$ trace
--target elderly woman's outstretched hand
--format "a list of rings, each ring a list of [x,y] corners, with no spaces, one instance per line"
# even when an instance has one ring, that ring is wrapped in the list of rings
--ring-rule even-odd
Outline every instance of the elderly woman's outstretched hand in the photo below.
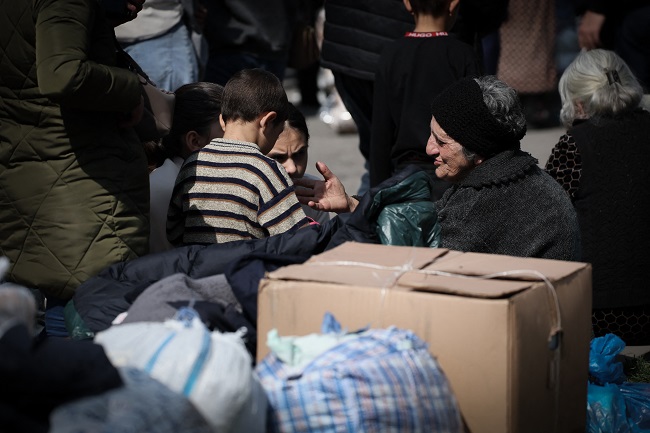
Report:
[[[316,168],[323,177],[324,181],[305,178],[294,179],[295,188],[297,197],[300,203],[305,204],[317,210],[337,213],[350,212],[354,210],[358,204],[357,200],[347,195],[344,186],[338,178],[330,170],[324,162],[316,162]]]

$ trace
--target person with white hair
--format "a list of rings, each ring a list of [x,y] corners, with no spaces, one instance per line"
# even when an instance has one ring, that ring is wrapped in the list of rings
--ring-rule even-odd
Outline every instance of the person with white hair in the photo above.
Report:
[[[646,163],[650,158],[650,113],[640,107],[643,94],[641,86],[624,61],[613,51],[596,49],[582,52],[568,67],[559,81],[559,90],[562,101],[561,120],[568,129],[555,146],[546,164],[546,171],[560,183],[568,193],[577,211],[582,239],[583,261],[591,263],[593,268],[593,321],[595,337],[610,333],[618,334],[628,345],[650,344],[650,293],[645,272],[650,266],[650,257],[646,250],[650,240],[650,225],[646,222],[650,211],[650,171]]]

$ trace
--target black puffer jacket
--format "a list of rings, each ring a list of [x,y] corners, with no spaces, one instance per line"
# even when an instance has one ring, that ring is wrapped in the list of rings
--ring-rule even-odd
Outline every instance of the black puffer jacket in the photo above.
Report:
[[[219,0],[206,2],[208,10],[204,31],[211,53],[236,53],[245,52],[265,59],[276,60],[283,59],[287,54],[297,16],[298,0]]]
[[[402,36],[408,31],[413,30],[414,24],[413,17],[407,12],[402,0],[326,0],[325,5],[325,18],[324,37],[321,56],[321,65],[326,68],[358,78],[374,81],[375,69],[381,52],[387,43]]]

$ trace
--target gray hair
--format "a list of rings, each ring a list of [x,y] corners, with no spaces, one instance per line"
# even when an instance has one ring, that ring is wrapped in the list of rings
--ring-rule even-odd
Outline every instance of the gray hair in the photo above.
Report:
[[[637,108],[643,95],[643,89],[627,65],[618,55],[611,51],[600,49],[581,52],[567,68],[560,79],[558,87],[562,103],[560,118],[563,124],[568,127],[578,118],[589,118],[601,116],[612,116]],[[576,112],[577,103],[583,107],[584,115]],[[617,80],[612,81],[608,74],[612,74]]]
[[[466,160],[470,162],[474,163],[477,157],[477,153],[472,151],[461,145],[461,147],[462,153]]]
[[[509,132],[516,136],[518,136],[524,132],[526,128],[526,119],[516,91],[505,83],[499,80],[495,76],[490,75],[479,77],[474,79],[478,84],[483,94],[483,100],[488,110],[498,123],[506,127]]]

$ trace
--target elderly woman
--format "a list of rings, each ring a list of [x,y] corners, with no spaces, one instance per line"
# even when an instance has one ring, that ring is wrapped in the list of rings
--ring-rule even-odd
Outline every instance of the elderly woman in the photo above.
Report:
[[[463,79],[451,85],[436,98],[432,105],[431,135],[425,152],[433,158],[437,176],[454,184],[436,204],[441,228],[441,246],[455,250],[567,260],[579,259],[579,234],[576,215],[569,199],[559,185],[538,167],[535,158],[520,150],[520,140],[526,132],[525,118],[515,91],[494,77],[489,76],[473,79]],[[359,202],[354,198],[348,197],[339,181],[321,162],[316,165],[325,178],[325,182],[302,181],[297,192],[300,201],[318,209],[337,211],[353,210]]]
[[[617,334],[628,344],[650,344],[650,291],[648,287],[646,270],[650,267],[650,256],[647,251],[650,240],[650,226],[647,219],[650,214],[650,172],[646,164],[650,157],[650,113],[640,108],[642,88],[623,60],[613,52],[598,49],[581,53],[565,71],[558,85],[562,101],[561,119],[568,129],[554,148],[545,168],[567,191],[576,209],[580,225],[584,260],[593,264],[593,318],[595,335],[599,336],[611,332]]]

